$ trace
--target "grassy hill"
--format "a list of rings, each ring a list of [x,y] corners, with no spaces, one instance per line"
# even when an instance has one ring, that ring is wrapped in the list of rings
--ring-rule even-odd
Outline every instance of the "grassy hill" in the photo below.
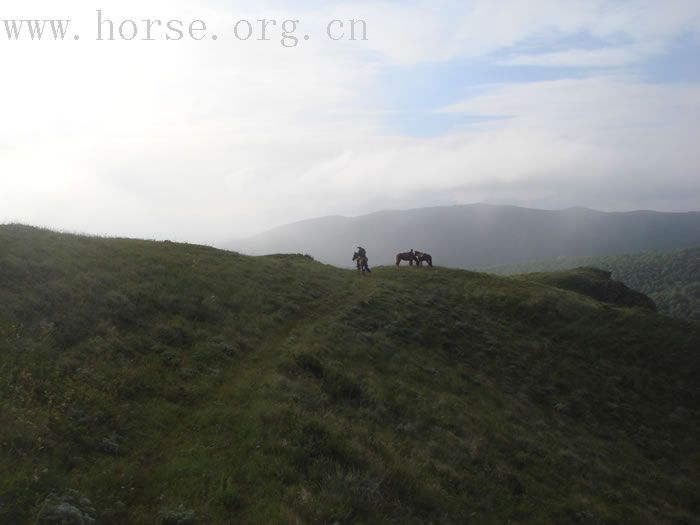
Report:
[[[658,252],[590,257],[561,257],[533,262],[495,267],[487,271],[501,275],[509,275],[539,272],[553,272],[572,269],[579,267],[594,267],[611,271],[613,278],[624,282],[629,286],[650,296],[657,304],[660,312],[679,318],[700,322],[700,247],[672,252]]]
[[[0,523],[189,523],[693,523],[700,512],[698,388],[700,328],[637,308],[622,308],[561,287],[568,280],[547,283],[446,269],[377,268],[369,279],[298,256],[247,257],[198,246],[70,236],[18,226],[1,226],[0,231],[0,483]]]

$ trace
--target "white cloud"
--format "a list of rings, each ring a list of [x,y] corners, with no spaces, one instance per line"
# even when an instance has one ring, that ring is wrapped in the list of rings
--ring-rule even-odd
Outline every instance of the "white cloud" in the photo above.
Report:
[[[635,47],[622,47],[618,48],[607,48],[591,50],[580,49],[565,51],[546,53],[516,55],[502,61],[502,65],[529,65],[553,67],[570,67],[574,68],[585,67],[608,67],[632,64],[651,54]]]
[[[700,93],[696,86],[649,86],[629,78],[597,78],[502,86],[448,110],[484,116],[504,115],[505,119],[474,125],[459,134],[428,140],[394,138],[368,144],[361,150],[345,151],[330,162],[317,166],[305,175],[303,187],[330,194],[340,193],[356,195],[358,200],[367,199],[374,192],[387,194],[409,202],[423,192],[441,201],[471,201],[489,199],[504,199],[514,202],[548,202],[549,206],[580,204],[614,207],[628,205],[636,198],[636,208],[653,202],[667,209],[675,205],[670,201],[663,203],[654,196],[674,193],[676,199],[688,190],[680,206],[699,206],[697,190],[700,160],[696,129],[700,116]],[[635,196],[625,201],[625,193]]]
[[[624,63],[664,50],[669,41],[680,34],[700,35],[700,4],[695,0],[670,0],[663,2],[652,0],[502,0],[496,3],[491,0],[446,0],[437,4],[433,1],[421,0],[404,4],[386,2],[349,4],[346,13],[360,13],[371,22],[373,36],[369,45],[389,61],[402,64],[480,57],[519,46],[545,45],[562,37],[581,35],[590,35],[603,41],[611,40],[620,44],[603,51],[570,49],[556,54],[546,53],[540,58],[548,62],[556,61],[561,65],[567,58],[590,65],[609,65],[622,59]],[[534,58],[527,62],[526,55],[516,51],[511,59],[521,63],[540,63]],[[602,63],[594,64],[597,57]]]
[[[258,5],[248,2],[202,4],[193,0],[101,2],[106,16],[113,18],[204,18],[222,36],[218,42],[92,42],[94,3],[75,0],[68,3],[7,1],[1,17],[73,17],[84,37],[80,42],[11,44],[0,39],[4,75],[0,87],[0,220],[19,220],[82,231],[212,242],[309,216],[336,213],[357,214],[381,207],[486,200],[613,206],[624,199],[601,199],[596,189],[635,185],[628,202],[639,207],[668,187],[670,194],[686,191],[685,200],[655,202],[659,207],[699,207],[697,187],[699,161],[696,134],[699,102],[697,86],[649,86],[635,78],[615,76],[487,87],[481,95],[453,106],[447,111],[485,116],[500,115],[509,118],[475,125],[441,137],[424,139],[393,136],[382,127],[385,109],[373,96],[385,67],[499,54],[499,59],[517,63],[590,66],[626,64],[658,52],[680,33],[698,30],[698,2],[527,1],[473,2],[392,2],[323,4],[308,2]],[[278,42],[235,42],[229,39],[233,19],[263,17],[300,18],[316,38],[295,50],[283,49]],[[322,40],[324,22],[332,18],[365,18],[369,22],[370,42],[336,45]],[[582,33],[624,42],[602,50],[543,51],[542,42]]]

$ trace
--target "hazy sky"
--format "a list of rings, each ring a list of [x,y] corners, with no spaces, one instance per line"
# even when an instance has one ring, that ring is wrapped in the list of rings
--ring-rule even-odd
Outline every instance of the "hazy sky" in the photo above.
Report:
[[[1,0],[0,15],[0,222],[15,221],[83,232],[215,243],[250,234],[282,223],[328,214],[356,215],[381,209],[478,202],[506,203],[548,208],[582,205],[606,210],[653,209],[676,211],[700,208],[700,11],[699,0],[506,0],[385,2],[172,0],[66,1]],[[97,9],[117,24],[124,19],[203,19],[209,27],[205,41],[153,41],[95,42]],[[8,41],[2,19],[71,18],[70,35],[80,33],[80,40]],[[271,41],[237,41],[232,30],[237,19],[300,19],[297,48],[282,47],[279,31],[271,30]],[[330,19],[367,19],[368,42],[331,42],[324,35]]]

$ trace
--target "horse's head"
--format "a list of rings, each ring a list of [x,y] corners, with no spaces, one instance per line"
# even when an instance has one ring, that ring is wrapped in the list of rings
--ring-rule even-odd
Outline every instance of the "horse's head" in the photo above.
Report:
[[[353,257],[352,261],[354,262],[355,261],[360,257],[358,252],[355,252],[353,256]]]

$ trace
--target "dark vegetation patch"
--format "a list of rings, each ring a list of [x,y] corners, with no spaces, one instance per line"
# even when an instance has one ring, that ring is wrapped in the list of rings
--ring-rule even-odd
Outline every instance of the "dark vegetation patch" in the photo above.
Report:
[[[613,280],[611,272],[594,268],[580,268],[573,270],[555,273],[531,274],[526,277],[527,281],[538,282],[566,290],[573,291],[600,301],[628,308],[636,307],[653,311],[657,310],[655,303],[648,296],[627,287],[621,282]]]
[[[562,257],[529,263],[503,266],[491,269],[495,273],[502,275],[523,274],[537,272],[553,272],[585,267],[599,268],[611,272],[613,279],[620,281],[633,290],[637,290],[647,295],[655,302],[660,312],[681,319],[700,322],[700,247],[672,252],[655,252],[589,257]]]

